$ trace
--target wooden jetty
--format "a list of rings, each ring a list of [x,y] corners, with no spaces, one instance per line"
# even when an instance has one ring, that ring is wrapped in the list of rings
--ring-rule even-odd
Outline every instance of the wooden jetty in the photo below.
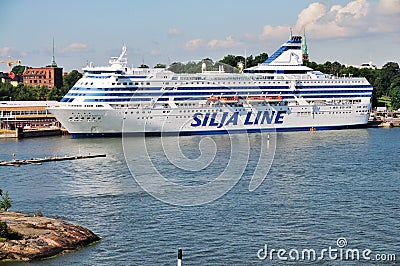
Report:
[[[14,166],[18,167],[22,165],[33,164],[41,164],[44,162],[61,161],[70,160],[85,159],[102,157],[106,157],[106,154],[90,154],[86,155],[75,155],[57,156],[41,158],[34,158],[26,160],[20,160],[4,161],[0,161],[0,166]]]

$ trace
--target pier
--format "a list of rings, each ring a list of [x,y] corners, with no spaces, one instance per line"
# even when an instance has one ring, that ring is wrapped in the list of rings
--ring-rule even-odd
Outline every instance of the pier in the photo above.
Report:
[[[68,155],[59,157],[57,156],[41,158],[36,158],[25,160],[20,160],[4,161],[0,161],[0,166],[14,166],[18,167],[22,165],[32,164],[36,164],[40,165],[45,162],[61,161],[70,160],[86,159],[102,157],[106,157],[106,154],[90,154],[86,155]]]
[[[400,111],[389,111],[385,109],[386,110],[378,111],[374,110],[376,111],[371,112],[369,121],[368,122],[368,126],[371,127],[383,127],[387,128],[394,127],[400,127]]]

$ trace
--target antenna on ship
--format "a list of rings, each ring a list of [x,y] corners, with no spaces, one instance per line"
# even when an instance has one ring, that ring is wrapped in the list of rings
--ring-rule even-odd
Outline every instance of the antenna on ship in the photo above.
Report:
[[[244,65],[245,70],[247,67],[247,49],[245,49],[245,58],[244,62],[245,60]]]
[[[290,26],[290,39],[292,39],[293,33],[292,32],[292,28]]]
[[[171,65],[171,58],[169,52],[168,54],[168,59],[167,57],[168,63],[168,65]]]

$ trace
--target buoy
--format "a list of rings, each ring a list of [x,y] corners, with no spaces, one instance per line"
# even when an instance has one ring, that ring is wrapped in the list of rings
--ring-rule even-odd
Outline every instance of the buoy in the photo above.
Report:
[[[180,248],[178,248],[178,257],[177,266],[181,266],[182,264],[182,249]]]

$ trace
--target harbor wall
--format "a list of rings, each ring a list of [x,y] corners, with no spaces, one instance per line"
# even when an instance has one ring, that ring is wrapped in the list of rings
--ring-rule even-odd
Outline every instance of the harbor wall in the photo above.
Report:
[[[50,136],[61,135],[63,134],[60,128],[47,128],[39,129],[23,130],[22,128],[18,128],[14,130],[0,129],[0,138],[24,138],[37,137]]]

